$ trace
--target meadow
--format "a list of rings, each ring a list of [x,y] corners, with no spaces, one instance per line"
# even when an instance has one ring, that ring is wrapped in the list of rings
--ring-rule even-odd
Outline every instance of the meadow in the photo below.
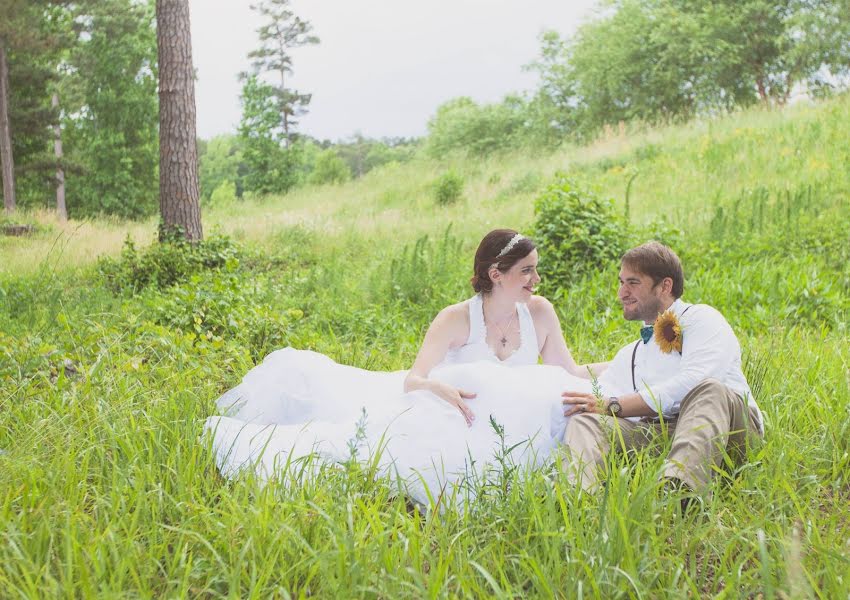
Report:
[[[745,112],[685,125],[625,131],[584,147],[568,147],[546,155],[522,150],[485,159],[420,160],[385,166],[344,185],[302,188],[288,195],[205,209],[203,226],[213,241],[197,263],[180,252],[149,250],[157,223],[98,220],[60,224],[45,212],[22,215],[39,228],[30,238],[0,238],[0,594],[12,598],[69,597],[454,597],[676,598],[681,597],[850,598],[850,239],[850,96],[819,103]],[[210,449],[199,440],[202,421],[215,411],[214,400],[271,350],[288,345],[320,351],[343,363],[377,370],[409,367],[425,329],[439,308],[470,296],[471,256],[482,234],[502,226],[533,232],[535,202],[560,171],[589,193],[613,200],[613,210],[627,218],[626,243],[660,238],[678,250],[686,269],[685,300],[712,304],[724,313],[742,341],[746,373],[766,418],[767,437],[741,468],[729,463],[717,473],[711,502],[682,517],[676,500],[660,495],[655,475],[661,463],[658,449],[610,459],[606,491],[593,495],[577,493],[554,466],[482,486],[477,502],[465,513],[414,511],[389,481],[376,478],[368,466],[340,464],[301,486],[260,485],[248,475],[230,483],[218,476]],[[637,335],[616,305],[617,264],[608,260],[571,282],[547,281],[544,288],[558,309],[568,344],[579,362],[605,359]],[[462,198],[444,206],[434,202],[434,181],[450,169],[464,179]]]

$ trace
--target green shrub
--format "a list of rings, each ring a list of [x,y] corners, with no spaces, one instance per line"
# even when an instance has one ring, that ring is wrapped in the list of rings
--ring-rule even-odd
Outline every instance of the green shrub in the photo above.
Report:
[[[436,202],[440,205],[448,205],[457,202],[462,196],[464,184],[463,176],[452,170],[445,173],[436,180],[434,184],[434,194]]]
[[[308,179],[310,183],[319,184],[331,184],[342,183],[349,180],[351,176],[351,172],[349,167],[345,161],[332,149],[327,149],[318,154],[313,171],[310,174]]]
[[[437,159],[454,152],[475,156],[484,156],[513,147],[522,130],[525,119],[522,102],[514,98],[506,98],[502,103],[479,105],[467,96],[450,100],[439,107],[434,116],[429,120],[426,152]]]
[[[219,269],[228,264],[239,265],[240,249],[226,236],[214,236],[206,240],[192,244],[178,237],[165,242],[155,243],[143,253],[137,250],[132,239],[128,235],[119,259],[107,257],[99,259],[97,270],[108,288],[117,293],[122,292],[136,293],[146,287],[152,285],[160,290],[186,280],[198,271]]]
[[[236,201],[237,197],[236,192],[236,184],[231,181],[225,180],[213,191],[209,200],[209,205],[221,205],[230,204]]]
[[[615,214],[612,200],[603,200],[593,193],[580,187],[560,173],[555,180],[535,201],[535,214],[534,237],[541,257],[539,270],[542,278],[541,286],[547,294],[559,288],[567,288],[584,275],[602,270],[618,260],[624,250],[626,242],[626,228],[619,215]]]
[[[147,316],[155,323],[190,336],[195,342],[202,341],[221,343],[225,340],[233,341],[248,349],[253,360],[258,360],[273,350],[286,345],[286,334],[291,323],[301,318],[304,314],[298,309],[279,310],[269,305],[266,300],[283,294],[282,290],[263,277],[253,276],[250,285],[237,272],[237,264],[231,260],[220,270],[213,272],[202,272],[192,275],[187,281],[165,290],[150,288],[140,297]]]

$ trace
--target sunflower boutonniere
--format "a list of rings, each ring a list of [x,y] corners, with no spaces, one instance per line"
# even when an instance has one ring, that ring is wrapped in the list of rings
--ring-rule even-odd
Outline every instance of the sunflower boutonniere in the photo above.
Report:
[[[657,316],[654,326],[654,338],[663,353],[669,353],[674,350],[681,354],[682,350],[682,328],[677,316],[671,309]]]

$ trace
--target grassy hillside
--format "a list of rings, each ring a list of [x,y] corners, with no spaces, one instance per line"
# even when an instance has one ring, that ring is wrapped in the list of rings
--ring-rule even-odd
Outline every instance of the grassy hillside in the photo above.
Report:
[[[538,156],[523,151],[486,160],[420,161],[377,169],[361,179],[343,185],[302,188],[286,196],[204,210],[204,228],[261,243],[294,224],[321,233],[324,238],[341,238],[353,230],[411,240],[423,234],[441,232],[450,222],[463,238],[477,239],[494,224],[523,227],[533,219],[533,197],[556,171],[570,171],[580,174],[603,195],[624,203],[627,184],[637,170],[630,193],[632,214],[640,222],[663,212],[687,223],[687,218],[705,218],[718,202],[732,202],[743,193],[761,188],[773,190],[797,189],[809,185],[824,186],[845,198],[850,186],[850,99],[844,97],[819,105],[799,104],[780,111],[754,110],[718,120],[626,134],[602,140],[589,147],[568,147],[552,155]],[[59,225],[49,215],[39,213],[23,217],[42,225],[41,234],[24,240],[0,239],[0,250],[5,258],[0,269],[13,274],[33,270],[48,256],[64,265],[86,264],[103,254],[117,254],[127,234],[143,245],[154,237],[155,221],[136,223],[96,220]],[[458,171],[465,179],[464,201],[446,209],[435,208],[431,183],[449,168]]]
[[[302,189],[288,196],[206,211],[204,227],[233,236],[210,247],[205,258],[221,267],[180,277],[181,252],[167,250],[95,267],[98,255],[118,257],[127,232],[144,248],[154,235],[155,223],[84,222],[60,226],[44,214],[24,215],[42,227],[31,239],[0,239],[0,588],[3,596],[392,597],[494,596],[517,597],[847,597],[850,556],[850,279],[850,200],[850,97],[821,104],[738,114],[716,121],[638,132],[545,156],[518,153],[482,161],[416,162],[384,168],[343,186]],[[748,466],[722,468],[704,511],[683,518],[656,484],[659,454],[638,452],[628,464],[612,458],[607,492],[596,496],[579,495],[554,467],[481,490],[481,500],[465,514],[419,514],[391,494],[392,484],[353,464],[329,469],[304,487],[258,486],[249,476],[231,484],[218,477],[211,454],[197,436],[217,397],[269,351],[287,345],[324,352],[339,361],[367,368],[400,369],[410,365],[426,325],[441,306],[468,297],[471,253],[481,235],[495,226],[534,227],[533,202],[557,171],[567,171],[581,185],[613,199],[623,214],[630,179],[628,242],[659,236],[677,248],[686,264],[686,300],[712,303],[724,312],[743,344],[746,373],[767,418],[765,445],[751,449]],[[568,343],[580,361],[608,358],[636,334],[615,303],[616,265],[604,264],[570,286],[550,285]],[[435,205],[432,182],[450,168],[465,178],[464,199],[449,207]],[[175,281],[128,288],[151,270]]]

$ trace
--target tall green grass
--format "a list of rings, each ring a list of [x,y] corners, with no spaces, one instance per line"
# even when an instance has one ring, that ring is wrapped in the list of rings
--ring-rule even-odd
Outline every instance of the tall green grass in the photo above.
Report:
[[[334,189],[319,188],[209,214],[207,225],[219,224],[244,243],[237,265],[219,272],[205,272],[171,287],[122,294],[111,291],[85,257],[47,251],[60,229],[48,223],[40,238],[0,241],[6,264],[0,288],[0,597],[439,597],[462,596],[605,598],[685,597],[846,598],[850,587],[850,360],[848,256],[850,100],[843,98],[815,106],[733,115],[726,120],[647,132],[545,157],[506,156],[456,167],[467,183],[462,202],[437,207],[429,185],[446,166],[430,163],[394,166]],[[747,374],[767,420],[767,435],[743,467],[725,463],[717,473],[712,499],[697,513],[679,516],[678,496],[664,496],[656,481],[667,439],[655,450],[610,458],[606,491],[590,496],[570,487],[556,465],[526,475],[511,472],[504,480],[479,490],[479,499],[465,511],[420,512],[366,466],[327,467],[301,486],[259,485],[249,474],[233,482],[222,480],[200,435],[203,419],[215,411],[213,399],[232,385],[275,344],[314,349],[345,363],[375,369],[408,368],[429,321],[442,306],[468,297],[472,253],[479,236],[496,225],[531,229],[533,199],[554,171],[566,169],[624,207],[625,185],[637,170],[630,196],[631,241],[660,236],[679,250],[686,267],[686,300],[718,306],[740,335]],[[606,358],[636,335],[615,305],[616,265],[608,264],[553,295],[568,343],[580,362]],[[81,248],[97,247],[90,237],[118,225],[91,222]]]

